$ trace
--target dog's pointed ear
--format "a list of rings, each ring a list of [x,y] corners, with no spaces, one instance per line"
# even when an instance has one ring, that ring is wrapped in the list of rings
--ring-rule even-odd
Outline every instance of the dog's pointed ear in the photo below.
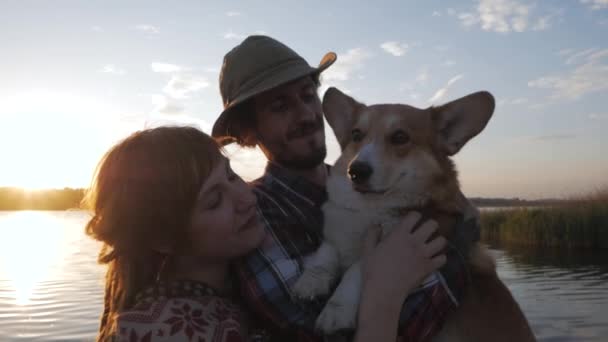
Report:
[[[455,154],[472,138],[478,134],[485,128],[493,113],[495,106],[495,102],[494,98],[489,92],[481,91],[466,96],[433,109],[433,121],[439,135],[439,143],[444,149],[447,155],[451,156]]]
[[[334,132],[342,150],[343,150],[350,141],[352,128],[356,121],[358,109],[363,106],[363,105],[334,87],[330,87],[325,93],[323,99],[323,111],[326,119]]]

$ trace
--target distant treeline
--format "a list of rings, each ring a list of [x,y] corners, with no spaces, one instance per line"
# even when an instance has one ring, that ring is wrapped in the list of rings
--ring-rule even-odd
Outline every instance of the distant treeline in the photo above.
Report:
[[[478,207],[526,207],[545,206],[549,206],[562,204],[568,201],[563,199],[548,199],[528,200],[516,198],[483,198],[473,197],[469,198],[474,205]]]
[[[70,188],[43,190],[26,190],[18,188],[4,187],[0,187],[0,210],[65,210],[75,208],[80,208],[80,204],[86,189],[74,189]]]

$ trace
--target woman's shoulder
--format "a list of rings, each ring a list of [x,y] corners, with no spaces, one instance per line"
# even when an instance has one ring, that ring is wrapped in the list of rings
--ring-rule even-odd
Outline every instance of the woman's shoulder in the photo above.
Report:
[[[217,296],[210,295],[194,298],[183,297],[165,298],[158,298],[152,301],[139,304],[131,310],[124,311],[116,317],[117,327],[117,336],[119,341],[219,341],[241,341],[245,340],[247,325],[245,314],[239,305],[228,299]]]

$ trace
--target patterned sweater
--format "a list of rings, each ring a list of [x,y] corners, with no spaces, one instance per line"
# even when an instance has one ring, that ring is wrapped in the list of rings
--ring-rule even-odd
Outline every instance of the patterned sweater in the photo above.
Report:
[[[166,284],[162,283],[156,284],[139,293],[136,299],[136,304],[130,309],[119,314],[117,318],[117,334],[113,340],[122,342],[157,341],[236,342],[249,340],[247,333],[248,328],[246,315],[239,305],[229,298],[221,295],[215,290],[202,283],[191,281],[175,281]]]

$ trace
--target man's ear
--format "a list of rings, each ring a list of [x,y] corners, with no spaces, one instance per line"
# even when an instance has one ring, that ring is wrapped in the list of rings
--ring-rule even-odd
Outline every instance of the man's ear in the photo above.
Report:
[[[447,155],[451,156],[455,154],[472,138],[478,134],[485,128],[493,113],[495,106],[495,102],[494,97],[488,92],[483,91],[471,94],[436,108],[432,108],[433,121],[438,134],[439,144],[444,150]]]
[[[323,109],[325,117],[334,132],[342,150],[346,147],[350,141],[352,128],[355,123],[358,116],[358,110],[365,106],[334,87],[330,87],[325,93],[323,99]]]

